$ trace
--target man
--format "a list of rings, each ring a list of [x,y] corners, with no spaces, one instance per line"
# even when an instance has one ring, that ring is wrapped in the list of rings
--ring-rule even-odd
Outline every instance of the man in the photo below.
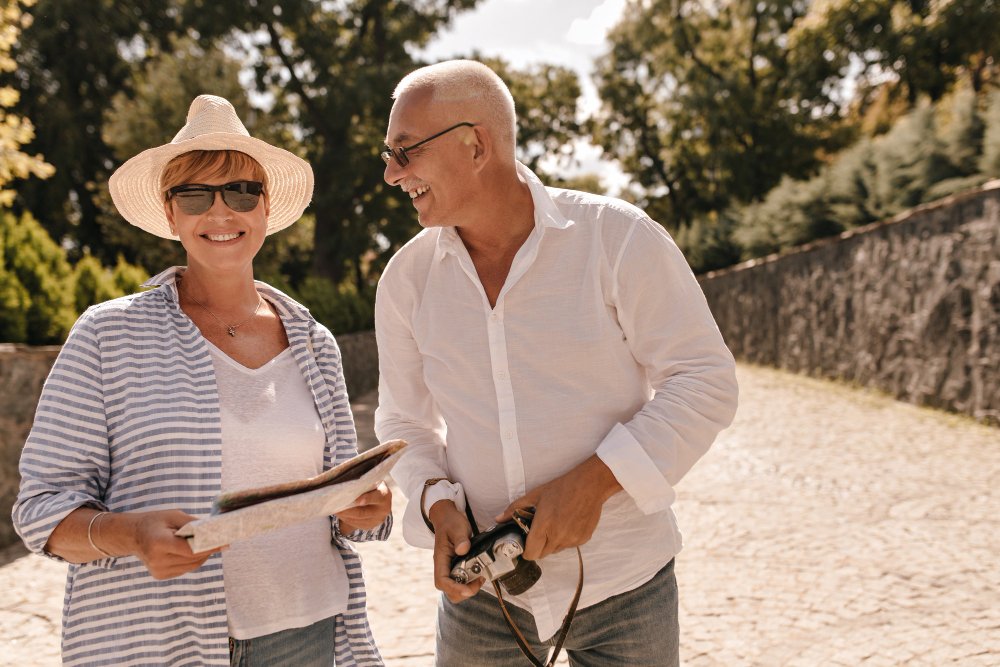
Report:
[[[411,545],[434,549],[434,585],[443,592],[438,618],[438,666],[527,665],[483,579],[462,585],[449,578],[451,558],[468,552],[471,528],[464,512],[466,500],[480,529],[511,517],[515,509],[536,508],[523,556],[539,563],[543,575],[525,594],[507,597],[511,614],[536,656],[554,641],[578,584],[577,546],[586,568],[582,596],[565,643],[572,665],[677,665],[677,594],[672,561],[682,544],[672,511],[673,488],[734,416],[737,392],[733,363],[698,285],[677,247],[659,225],[625,201],[546,187],[515,158],[516,124],[513,99],[503,81],[485,65],[470,61],[450,61],[415,70],[397,85],[387,133],[385,181],[408,192],[424,230],[398,252],[382,275],[375,305],[381,376],[375,429],[380,440],[404,438],[410,447],[391,473],[409,499],[402,534]]]

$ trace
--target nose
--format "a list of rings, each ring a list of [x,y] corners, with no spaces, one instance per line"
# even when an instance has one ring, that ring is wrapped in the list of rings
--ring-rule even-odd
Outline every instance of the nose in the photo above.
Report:
[[[401,167],[400,166],[395,159],[389,159],[386,163],[383,175],[384,180],[389,186],[397,186],[402,179],[405,168]]]

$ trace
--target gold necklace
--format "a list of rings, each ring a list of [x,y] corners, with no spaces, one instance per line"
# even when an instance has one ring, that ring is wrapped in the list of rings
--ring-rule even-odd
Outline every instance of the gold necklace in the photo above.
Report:
[[[258,312],[263,301],[262,296],[258,293],[258,302],[250,316],[237,324],[227,324],[223,321],[211,310],[196,298],[189,293],[187,297],[205,310],[223,326],[230,337],[235,337],[237,329],[251,320]]]

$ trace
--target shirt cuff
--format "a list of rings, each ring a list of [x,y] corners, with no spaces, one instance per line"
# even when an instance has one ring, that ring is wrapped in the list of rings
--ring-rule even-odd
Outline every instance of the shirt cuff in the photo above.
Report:
[[[597,449],[596,454],[607,465],[623,488],[632,498],[640,510],[646,515],[667,510],[675,498],[675,492],[666,480],[656,464],[625,426],[618,423],[612,429]]]
[[[430,509],[437,502],[441,500],[449,500],[453,501],[460,512],[464,512],[466,504],[464,490],[460,483],[442,480],[429,487],[424,495],[424,505],[423,510],[425,515],[429,516]]]

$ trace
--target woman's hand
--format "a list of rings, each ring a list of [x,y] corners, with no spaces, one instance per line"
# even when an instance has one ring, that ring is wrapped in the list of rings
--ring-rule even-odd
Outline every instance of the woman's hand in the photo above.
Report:
[[[380,525],[391,512],[392,493],[384,483],[380,483],[376,488],[358,497],[352,506],[336,513],[340,523],[340,533],[346,535],[359,529],[370,530]]]
[[[81,507],[66,516],[53,531],[45,547],[46,551],[73,563],[93,562],[108,557],[135,556],[141,560],[154,578],[161,579],[175,577],[198,568],[212,555],[225,547],[195,554],[191,550],[187,540],[174,535],[177,529],[197,518],[178,510],[121,513],[111,512],[100,512],[88,507]]]
[[[221,551],[224,547],[197,553],[193,553],[186,538],[175,537],[176,530],[197,518],[178,510],[166,510],[119,515],[121,519],[129,521],[134,547],[132,551],[146,566],[152,576],[157,579],[169,579],[197,569],[213,554]]]

